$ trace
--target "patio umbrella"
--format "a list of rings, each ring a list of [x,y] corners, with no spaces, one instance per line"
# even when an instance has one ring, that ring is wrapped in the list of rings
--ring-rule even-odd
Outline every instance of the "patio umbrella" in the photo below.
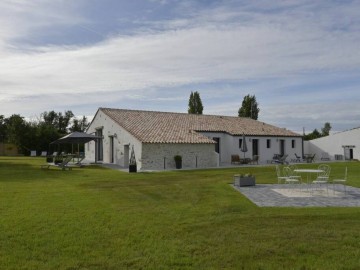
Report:
[[[244,160],[245,158],[245,154],[248,150],[246,142],[246,138],[244,133],[243,132],[242,139],[242,145],[240,151],[244,153]]]

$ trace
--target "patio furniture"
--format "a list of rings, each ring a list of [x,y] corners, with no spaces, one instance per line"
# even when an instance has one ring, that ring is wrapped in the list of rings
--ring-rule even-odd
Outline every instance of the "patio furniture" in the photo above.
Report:
[[[31,158],[32,157],[36,157],[37,153],[36,154],[36,150],[31,150],[30,153]]]
[[[286,154],[284,154],[284,155],[280,157],[279,162],[279,163],[284,164],[289,164],[286,160],[286,159],[288,155]]]
[[[285,184],[291,184],[300,183],[300,180],[298,178],[294,178],[293,174],[292,176],[292,171],[290,167],[284,167],[283,170],[283,174],[286,178],[285,179]]]
[[[318,170],[322,172],[319,172],[317,176],[317,177],[313,182],[312,180],[312,184],[314,184],[314,187],[318,186],[321,187],[321,185],[326,185],[327,195],[328,193],[328,189],[329,177],[331,169],[329,165],[321,164],[320,166],[319,164]]]
[[[61,161],[63,162],[58,163],[52,162],[54,163],[49,163],[42,165],[41,164],[41,169],[49,169],[51,167],[56,167],[61,169],[64,170],[69,169],[67,170],[72,170],[72,167],[74,166],[70,166],[68,163],[73,159],[74,155],[68,155]]]
[[[310,155],[312,154],[307,154],[304,156],[304,160],[308,163],[312,163],[314,161],[315,157],[316,154]]]
[[[317,169],[309,169],[303,168],[305,169],[294,169],[294,172],[297,173],[306,173],[307,175],[307,184],[310,184],[311,182],[311,176],[309,175],[314,174],[318,174],[324,171]]]
[[[76,160],[76,162],[74,164],[75,166],[84,167],[84,163],[83,165],[82,162],[85,158],[85,155],[77,155],[73,157],[74,161]]]
[[[298,169],[296,165],[293,164],[288,166],[289,167],[291,172],[290,174],[290,178],[297,179],[298,179],[301,183],[302,179],[301,175],[297,172],[295,171]]]
[[[302,157],[297,155],[295,152],[295,158],[296,156],[295,162],[301,162],[302,161]]]
[[[231,164],[240,164],[240,159],[239,155],[231,155]]]
[[[41,157],[46,157],[47,155],[47,151],[42,151],[41,153]]]
[[[47,155],[46,158],[46,162],[49,163],[55,163],[56,157],[58,157],[58,152],[53,152],[53,154]]]
[[[287,164],[289,163],[286,160],[286,159],[288,155],[286,154],[282,155],[282,156],[278,154],[274,154],[273,158],[272,163]]]
[[[322,171],[318,173],[316,181],[317,180],[322,180],[329,181],[329,177],[331,169],[331,167],[330,166],[325,164],[321,164],[320,166],[319,164],[318,170],[320,170]]]
[[[253,157],[254,158],[250,160],[249,163],[250,164],[256,164],[254,163],[259,164],[258,162],[259,160],[259,156],[258,155],[254,155]]]
[[[286,182],[285,181],[288,177],[281,174],[281,171],[279,165],[276,165],[276,172],[277,176],[278,184],[281,184],[282,182]]]
[[[346,194],[346,187],[345,183],[347,182],[347,176],[348,170],[346,166],[345,171],[345,173],[344,178],[334,179],[332,181],[333,184],[339,183],[337,184],[342,184],[344,189],[344,193]],[[333,189],[333,190],[335,194],[335,189]]]

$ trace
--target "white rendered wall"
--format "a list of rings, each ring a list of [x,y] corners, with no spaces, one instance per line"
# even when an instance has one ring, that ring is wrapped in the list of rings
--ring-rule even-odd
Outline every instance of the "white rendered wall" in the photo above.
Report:
[[[272,160],[273,156],[280,153],[280,140],[285,140],[285,152],[288,156],[287,161],[291,162],[290,161],[295,158],[295,152],[298,156],[302,156],[302,137],[276,137],[254,136],[245,136],[248,151],[245,154],[245,158],[253,158],[253,149],[252,140],[257,139],[258,141],[258,145],[259,163],[267,163],[267,161]],[[216,137],[220,138],[220,163],[231,163],[231,155],[237,154],[242,158],[244,158],[244,154],[239,147],[239,139],[242,139],[242,136],[234,136],[224,133],[200,132],[204,135],[210,138]],[[268,138],[270,141],[270,148],[267,148],[267,142]],[[292,147],[292,141],[295,140],[295,148]]]
[[[138,168],[139,170],[141,167],[141,158],[142,144],[134,137],[128,132],[122,128],[109,117],[101,111],[99,110],[95,116],[92,122],[87,131],[87,133],[95,132],[97,128],[102,127],[103,133],[103,163],[110,163],[110,137],[113,136],[114,142],[114,164],[117,164],[121,166],[127,167],[129,160],[132,146],[134,146],[135,157],[137,162]],[[85,145],[85,154],[87,160],[95,161],[95,140]]]
[[[305,142],[305,149],[306,149],[305,153],[316,154],[316,159],[320,159],[325,152],[325,155],[329,155],[330,159],[333,160],[335,159],[335,155],[345,155],[343,146],[347,146],[351,145],[356,147],[353,150],[353,159],[360,159],[360,128],[350,130],[341,132],[317,139]]]

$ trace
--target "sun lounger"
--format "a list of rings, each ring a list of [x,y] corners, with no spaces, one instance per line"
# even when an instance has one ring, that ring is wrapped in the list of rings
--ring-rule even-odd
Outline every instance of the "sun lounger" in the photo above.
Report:
[[[64,170],[68,169],[69,170],[73,170],[71,169],[75,166],[68,164],[71,160],[72,160],[74,156],[72,155],[68,155],[61,161],[63,162],[57,163],[49,163],[42,165],[41,164],[41,169],[50,169],[50,167],[56,167],[61,169]]]
[[[85,165],[81,163],[85,158],[85,156],[83,155],[79,157],[74,164],[75,165],[81,167],[83,167]]]

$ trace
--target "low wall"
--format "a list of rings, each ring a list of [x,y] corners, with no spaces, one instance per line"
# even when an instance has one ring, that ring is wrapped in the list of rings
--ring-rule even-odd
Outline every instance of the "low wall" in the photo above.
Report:
[[[0,143],[0,155],[3,156],[14,156],[18,155],[18,149],[15,144]]]

